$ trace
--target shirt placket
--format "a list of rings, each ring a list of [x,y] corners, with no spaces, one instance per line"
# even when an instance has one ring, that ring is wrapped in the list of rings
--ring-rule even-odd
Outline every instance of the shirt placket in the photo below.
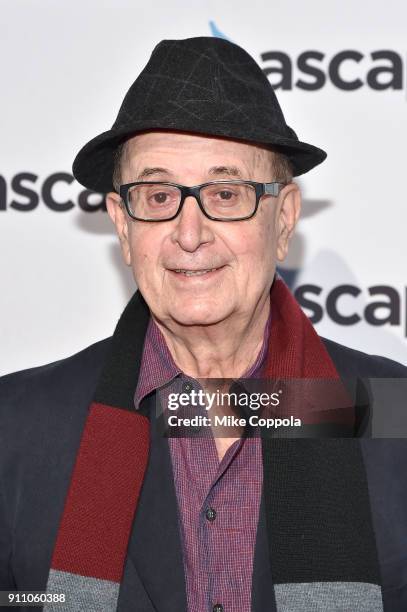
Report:
[[[224,561],[222,547],[218,543],[225,541],[221,533],[225,528],[225,506],[221,501],[222,494],[219,493],[225,473],[230,467],[243,442],[242,439],[234,442],[229,448],[219,463],[215,440],[212,436],[208,441],[208,448],[211,458],[211,464],[216,466],[216,472],[200,510],[199,517],[199,538],[201,553],[201,563],[202,571],[206,572],[208,579],[207,600],[205,610],[212,612],[224,612],[224,592],[227,587],[224,583],[223,576],[223,565]]]

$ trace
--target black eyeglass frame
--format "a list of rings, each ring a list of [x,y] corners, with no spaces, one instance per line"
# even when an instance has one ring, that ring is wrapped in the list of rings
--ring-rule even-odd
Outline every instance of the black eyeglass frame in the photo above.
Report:
[[[283,187],[289,183],[276,182],[262,183],[245,180],[220,180],[207,182],[199,185],[190,187],[170,182],[156,181],[139,181],[121,185],[119,189],[119,194],[129,216],[134,220],[150,222],[159,222],[170,221],[174,219],[179,215],[182,208],[187,197],[191,196],[195,198],[204,216],[211,220],[228,222],[246,220],[252,218],[256,213],[262,196],[267,195],[274,197],[278,197]],[[231,219],[214,217],[206,212],[202,203],[200,195],[201,189],[210,185],[215,185],[218,184],[246,184],[254,187],[256,196],[256,201],[254,209],[252,213],[244,217],[235,218]],[[180,202],[177,211],[173,216],[163,219],[145,219],[137,217],[131,212],[128,200],[128,193],[130,189],[136,185],[153,184],[176,187],[180,190],[181,194]]]

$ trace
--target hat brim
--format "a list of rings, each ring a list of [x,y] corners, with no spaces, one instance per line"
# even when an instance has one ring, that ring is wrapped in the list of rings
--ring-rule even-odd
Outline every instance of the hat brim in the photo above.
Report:
[[[102,133],[91,140],[78,152],[73,164],[73,175],[82,185],[91,190],[101,193],[115,191],[112,180],[113,176],[115,152],[120,143],[139,132],[158,130],[172,130],[210,136],[214,136],[255,143],[263,144],[284,153],[292,164],[294,176],[302,175],[325,160],[327,156],[326,152],[313,145],[273,133],[259,126],[247,128],[247,126],[215,121],[209,131],[207,121],[201,128],[198,121],[194,121],[189,125],[184,119],[182,126],[166,122],[165,127],[162,122],[154,121],[148,122],[144,120],[140,122],[134,121],[130,125],[112,129]]]

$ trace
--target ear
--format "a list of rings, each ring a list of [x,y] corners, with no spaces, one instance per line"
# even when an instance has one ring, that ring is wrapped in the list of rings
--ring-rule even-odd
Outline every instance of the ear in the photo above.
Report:
[[[120,243],[123,258],[126,264],[129,266],[131,265],[130,250],[128,235],[128,220],[125,208],[119,195],[114,192],[109,192],[106,196],[106,206],[109,215],[116,228]]]
[[[289,241],[292,236],[300,214],[301,208],[301,194],[297,183],[290,183],[283,188],[280,194],[281,203],[278,209],[276,222],[277,224],[277,258],[280,262],[284,260],[288,251]]]

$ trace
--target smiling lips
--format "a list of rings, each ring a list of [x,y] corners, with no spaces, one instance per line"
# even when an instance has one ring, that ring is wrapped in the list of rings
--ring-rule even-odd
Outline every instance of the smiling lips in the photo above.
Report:
[[[183,269],[173,269],[172,272],[173,272],[184,275],[185,276],[201,276],[207,274],[211,272],[214,272],[222,268],[210,268],[208,269],[193,270]]]

